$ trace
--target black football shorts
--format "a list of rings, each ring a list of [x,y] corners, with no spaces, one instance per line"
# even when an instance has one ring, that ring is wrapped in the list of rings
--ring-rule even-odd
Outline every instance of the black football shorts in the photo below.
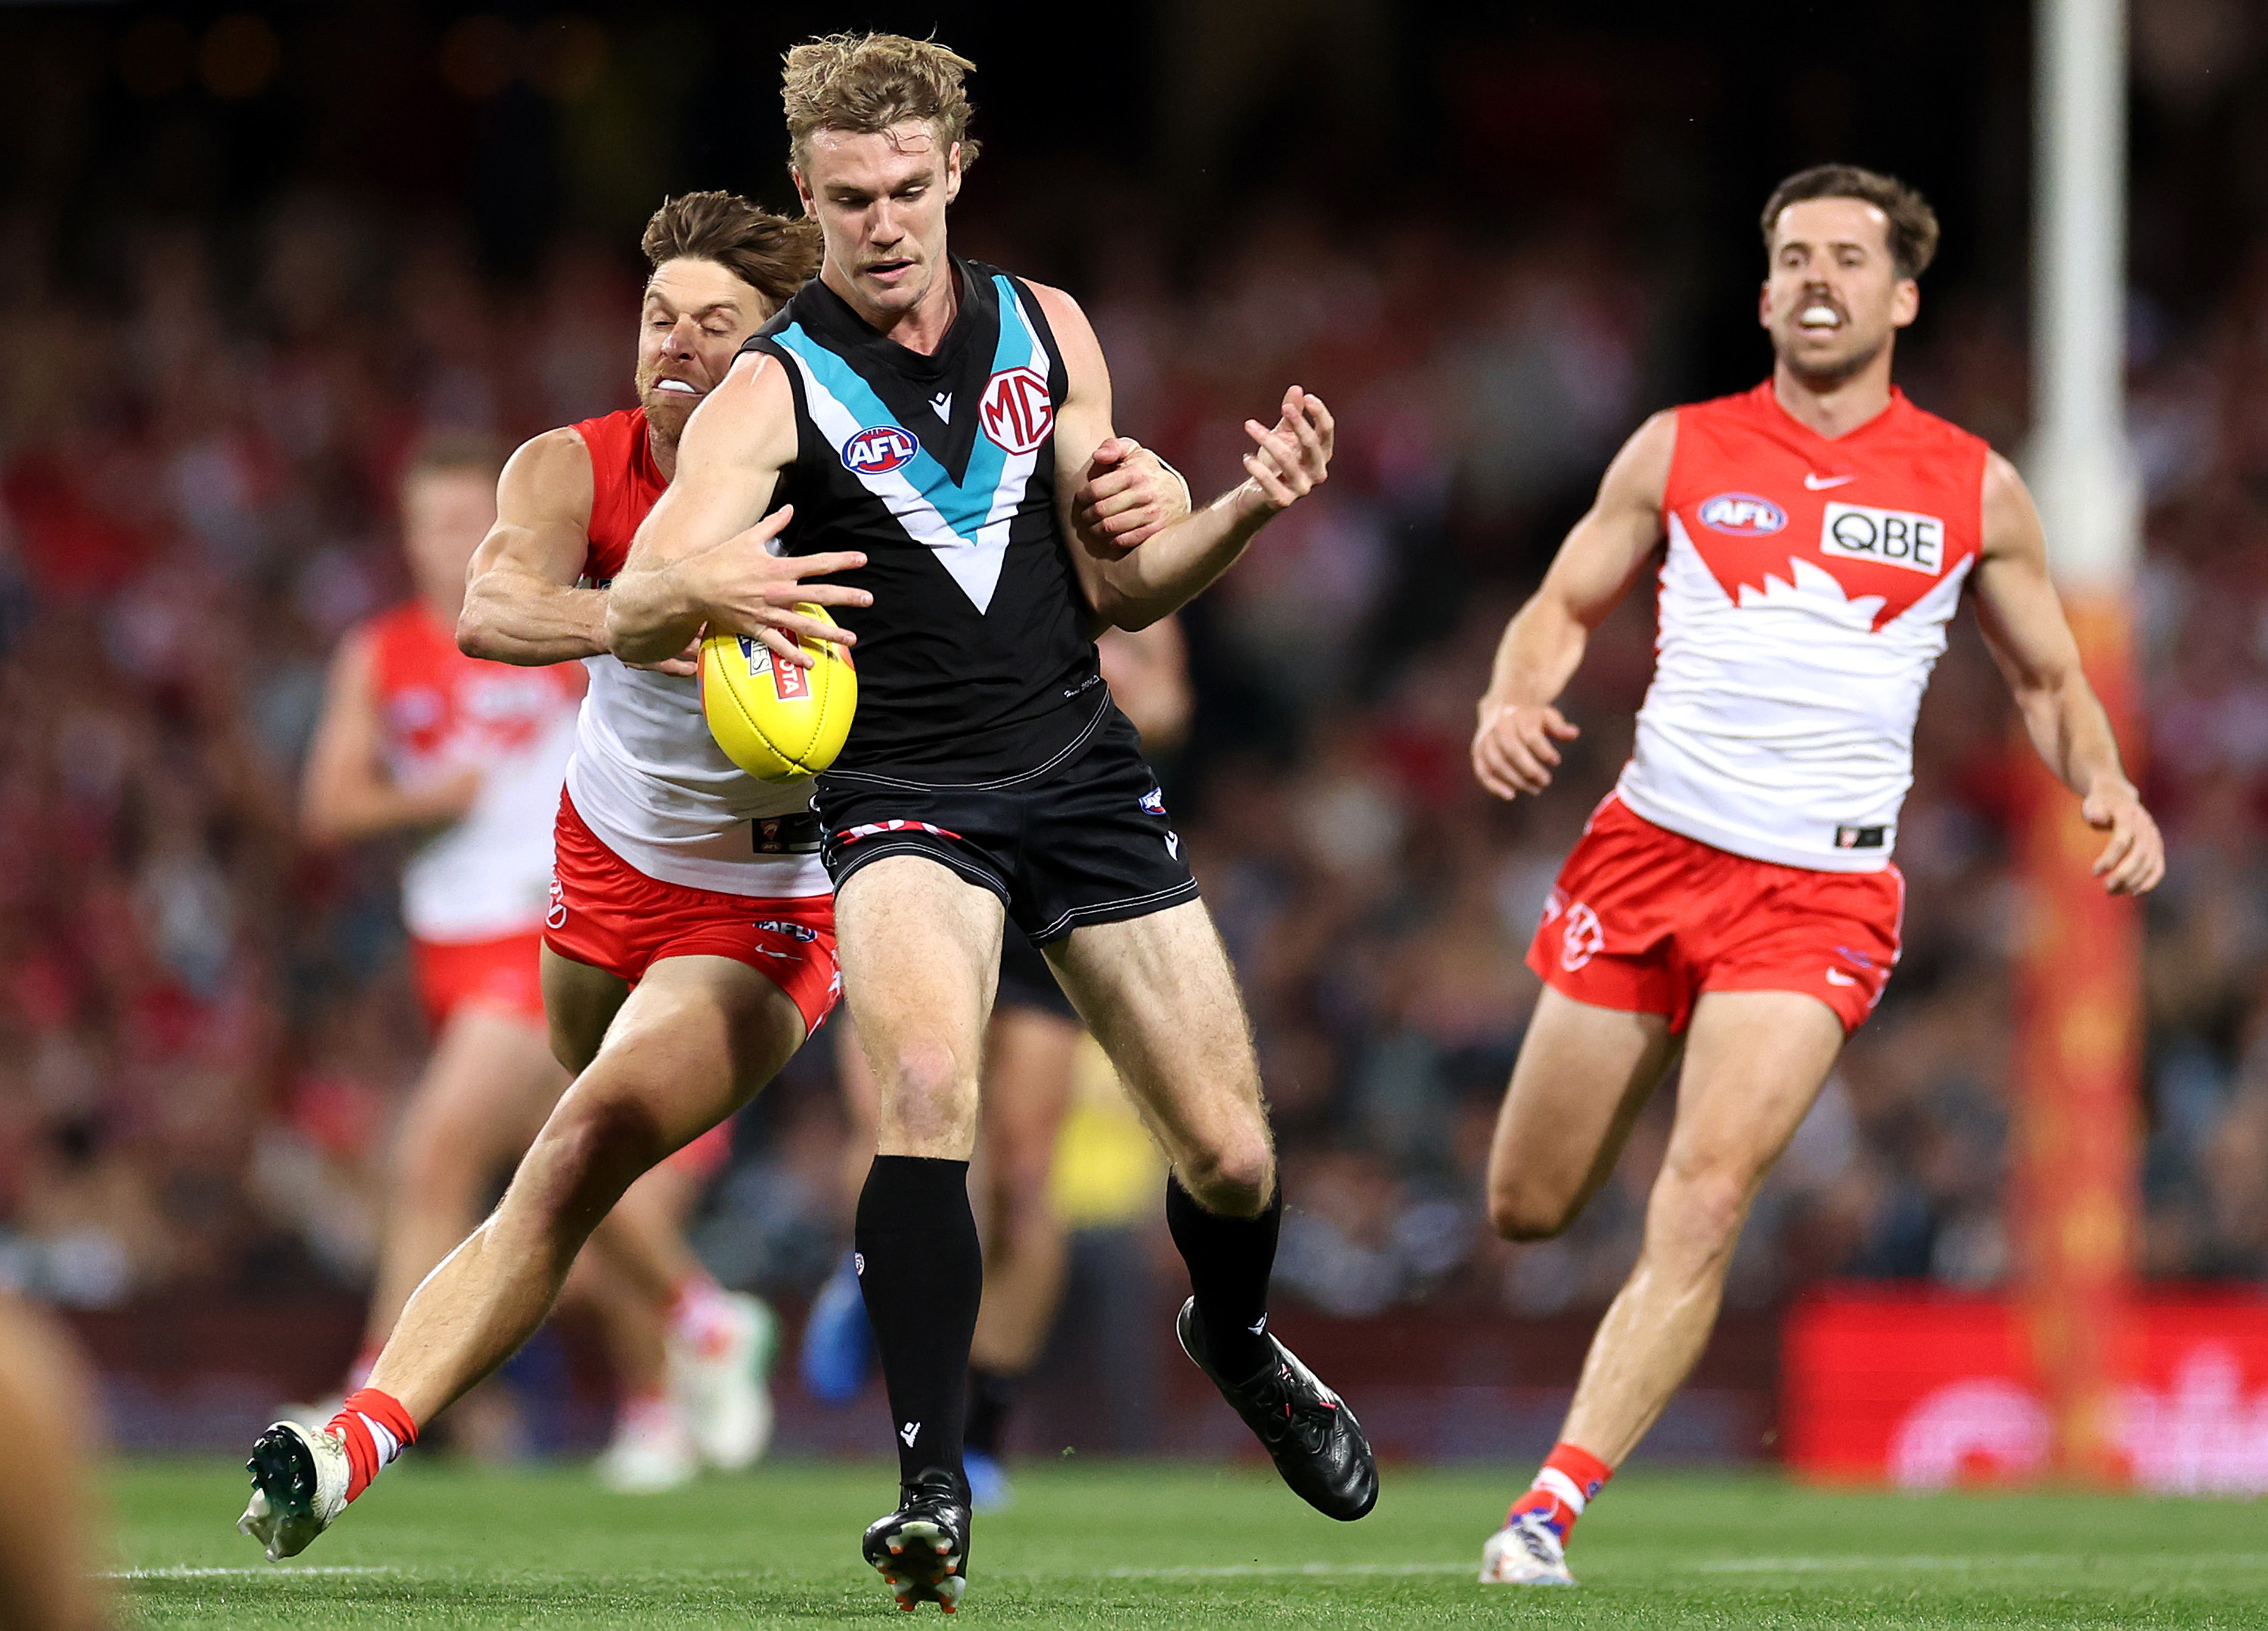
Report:
[[[822,826],[821,855],[837,889],[871,861],[908,852],[934,860],[1000,897],[1010,919],[1036,945],[1047,945],[1081,926],[1132,919],[1197,898],[1198,889],[1167,812],[1159,782],[1142,757],[1138,734],[1114,706],[1082,749],[1028,778],[981,786],[930,786],[866,776],[821,776],[813,803]]]

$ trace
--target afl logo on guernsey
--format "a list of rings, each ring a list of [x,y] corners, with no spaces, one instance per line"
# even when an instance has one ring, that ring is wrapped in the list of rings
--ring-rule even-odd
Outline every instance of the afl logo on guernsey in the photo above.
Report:
[[[1716,495],[1702,502],[1697,513],[1700,523],[1714,531],[1734,535],[1757,537],[1771,535],[1783,530],[1788,522],[1785,511],[1770,500],[1752,494],[1731,492]]]
[[[895,425],[881,425],[861,431],[844,443],[840,454],[846,469],[859,476],[882,475],[897,469],[911,461],[920,446],[911,432]]]
[[[1020,366],[992,375],[983,392],[979,418],[987,437],[1012,454],[1025,454],[1035,451],[1051,432],[1054,410],[1045,378],[1032,368]]]

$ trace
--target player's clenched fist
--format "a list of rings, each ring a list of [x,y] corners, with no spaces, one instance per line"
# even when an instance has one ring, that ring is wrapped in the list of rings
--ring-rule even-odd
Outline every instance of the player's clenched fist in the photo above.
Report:
[[[1242,460],[1248,479],[1239,495],[1263,514],[1279,513],[1326,481],[1335,434],[1335,422],[1322,399],[1295,385],[1285,393],[1278,422],[1271,429],[1248,418],[1244,427],[1258,446]]]
[[[1555,706],[1505,705],[1484,702],[1471,751],[1476,778],[1487,790],[1507,801],[1522,793],[1538,794],[1548,786],[1563,757],[1554,742],[1575,740],[1581,734]]]
[[[1121,549],[1132,549],[1190,510],[1188,485],[1160,456],[1130,438],[1113,436],[1097,448],[1071,500],[1073,520],[1081,532]]]

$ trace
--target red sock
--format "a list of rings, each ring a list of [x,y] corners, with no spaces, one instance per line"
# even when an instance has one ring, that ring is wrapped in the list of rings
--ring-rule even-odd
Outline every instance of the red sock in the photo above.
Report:
[[[1565,1544],[1581,1513],[1611,1478],[1613,1469],[1586,1450],[1562,1441],[1550,1452],[1528,1492],[1513,1504],[1507,1514],[1507,1523],[1524,1513],[1539,1511]]]
[[[380,1470],[416,1441],[418,1430],[404,1407],[389,1395],[366,1385],[350,1395],[327,1428],[343,1440],[350,1465],[347,1500],[351,1502],[365,1490]]]

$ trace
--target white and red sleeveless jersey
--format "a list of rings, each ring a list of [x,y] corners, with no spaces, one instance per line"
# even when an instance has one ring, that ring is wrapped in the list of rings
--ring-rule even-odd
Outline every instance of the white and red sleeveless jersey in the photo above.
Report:
[[[1660,579],[1658,662],[1618,790],[1631,809],[1653,823],[1736,855],[1818,870],[1861,873],[1889,865],[1901,804],[1911,783],[1911,737],[1922,692],[1945,643],[1945,629],[1980,549],[1985,442],[1894,395],[1884,412],[1841,439],[1825,439],[1785,412],[1768,381],[1749,392],[1676,410],[1676,443],[1662,508],[1668,544]]]
[[[571,669],[527,668],[469,658],[458,650],[453,632],[419,601],[384,613],[363,626],[389,771],[404,786],[432,784],[474,766],[481,771],[480,792],[468,814],[422,844],[404,867],[403,915],[410,933],[423,941],[453,945],[541,931],[547,911],[552,859],[550,821],[574,739],[582,677]]]
[[[810,783],[765,784],[749,777],[725,757],[707,727],[696,679],[632,668],[610,656],[585,659],[589,679],[566,784],[581,819],[608,847],[648,877],[687,887],[746,896],[786,897],[827,894],[831,887],[815,848],[779,853],[777,818],[807,813]],[[583,579],[590,587],[605,587],[622,568],[637,530],[667,485],[650,452],[645,412],[637,408],[575,424],[593,461],[593,500]]]

